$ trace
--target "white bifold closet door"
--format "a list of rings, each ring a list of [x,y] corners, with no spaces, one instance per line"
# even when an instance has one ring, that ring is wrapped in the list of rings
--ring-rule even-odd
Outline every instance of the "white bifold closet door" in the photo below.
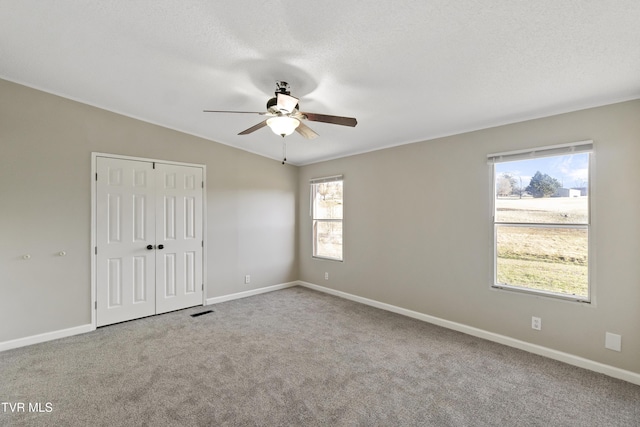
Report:
[[[97,327],[202,304],[203,300],[203,267],[202,262],[203,240],[203,207],[202,168],[105,157],[97,157],[97,190],[96,223],[97,255],[96,259],[97,307],[96,315]]]

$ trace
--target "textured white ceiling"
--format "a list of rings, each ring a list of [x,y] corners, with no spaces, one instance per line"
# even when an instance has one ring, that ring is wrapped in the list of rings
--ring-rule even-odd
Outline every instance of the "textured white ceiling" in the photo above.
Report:
[[[302,1],[122,0],[118,1],[0,0],[0,77],[72,99],[277,159],[282,154],[282,139],[265,128],[245,137],[236,134],[264,119],[261,115],[205,114],[202,109],[263,111],[277,80],[287,80],[303,111],[355,117],[359,120],[355,128],[306,121],[321,137],[309,142],[296,133],[286,138],[288,160],[298,165],[594,106],[640,98],[640,0],[400,0],[392,2],[338,1]]]

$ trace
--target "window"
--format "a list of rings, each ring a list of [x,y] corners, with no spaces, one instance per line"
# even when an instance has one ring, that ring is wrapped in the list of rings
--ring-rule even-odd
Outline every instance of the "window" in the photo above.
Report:
[[[593,144],[590,140],[577,143],[530,150],[489,155],[489,162],[494,168],[494,287],[530,292],[585,302],[590,301],[589,273],[590,193],[590,161]]]
[[[342,261],[343,257],[343,179],[341,175],[331,177],[315,179],[311,180],[311,212],[313,231],[313,257]]]

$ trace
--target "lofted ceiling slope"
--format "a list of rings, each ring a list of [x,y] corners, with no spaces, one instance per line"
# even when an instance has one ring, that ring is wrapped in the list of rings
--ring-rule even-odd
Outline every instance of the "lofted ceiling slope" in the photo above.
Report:
[[[79,1],[0,0],[0,77],[95,106],[276,159],[281,157],[283,139],[265,128],[243,137],[237,133],[265,119],[261,115],[205,114],[202,109],[263,111],[279,80],[290,82],[292,95],[299,98],[301,111],[356,117],[359,125],[353,128],[314,122],[305,122],[321,136],[309,141],[295,133],[285,139],[289,163],[301,165],[373,150],[640,97],[640,2],[636,0],[550,0],[526,1],[464,0],[401,0],[393,2],[348,2],[263,1],[159,0]]]

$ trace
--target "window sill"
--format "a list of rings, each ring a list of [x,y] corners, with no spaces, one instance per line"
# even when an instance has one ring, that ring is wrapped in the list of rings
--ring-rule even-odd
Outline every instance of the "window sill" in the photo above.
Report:
[[[344,262],[344,260],[342,259],[326,257],[316,256],[312,256],[312,259],[322,260],[329,261],[340,262]]]
[[[515,292],[527,294],[531,295],[536,296],[548,297],[567,301],[591,304],[590,298],[574,295],[560,294],[541,290],[531,289],[520,287],[503,284],[495,284],[491,286],[494,289]]]

